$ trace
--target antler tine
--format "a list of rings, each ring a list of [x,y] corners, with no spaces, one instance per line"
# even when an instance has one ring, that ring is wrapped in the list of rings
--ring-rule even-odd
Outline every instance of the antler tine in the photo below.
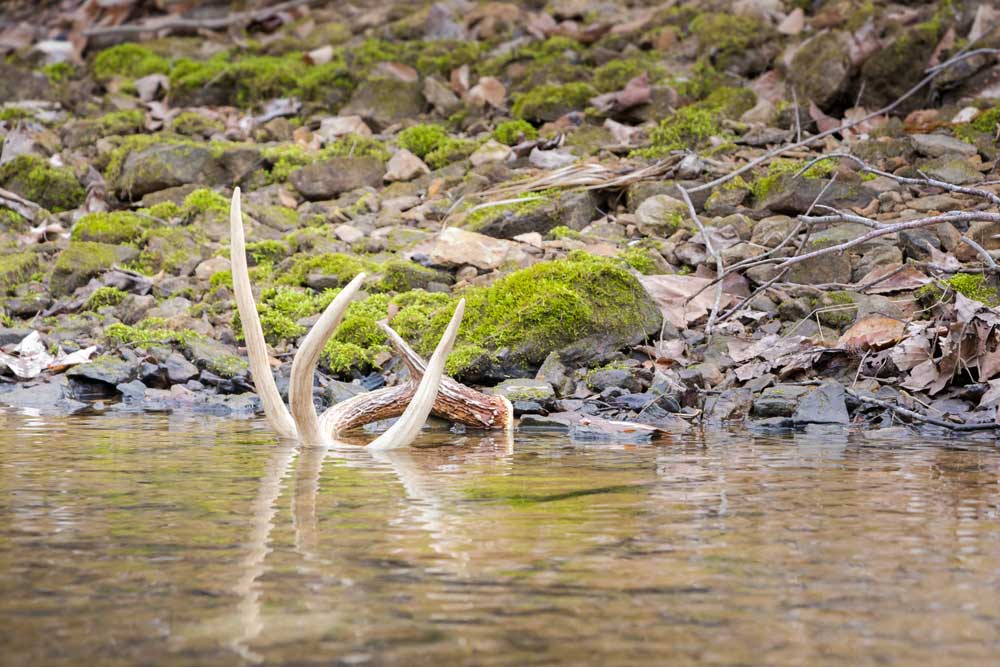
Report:
[[[401,417],[384,433],[369,445],[370,449],[380,450],[404,447],[410,444],[417,436],[430,413],[436,399],[444,372],[445,363],[454,343],[464,312],[465,302],[463,298],[458,303],[450,323],[427,365],[424,375],[413,398]]]
[[[366,275],[362,272],[352,280],[329,305],[302,342],[293,360],[289,390],[289,399],[291,414],[300,439],[307,444],[324,444],[329,440],[321,429],[313,401],[313,381],[314,371],[324,346],[341,321],[350,301],[360,288]]]
[[[243,328],[251,372],[268,421],[280,436],[295,438],[297,434],[295,422],[281,398],[268,363],[267,348],[252,292],[246,258],[244,231],[242,219],[240,188],[236,187],[233,193],[230,212],[231,242],[231,269],[237,306]]]

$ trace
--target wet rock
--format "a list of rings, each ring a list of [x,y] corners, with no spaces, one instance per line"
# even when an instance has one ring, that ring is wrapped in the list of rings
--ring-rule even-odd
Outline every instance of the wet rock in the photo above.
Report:
[[[643,384],[631,369],[619,368],[607,368],[605,369],[597,369],[587,374],[586,382],[588,387],[592,390],[599,393],[611,388],[620,388],[632,393],[637,393],[643,390]]]
[[[520,420],[518,426],[518,430],[548,431],[557,432],[568,432],[572,423],[580,417],[571,413],[563,412],[561,413],[555,413],[544,416],[536,414],[526,414]]]
[[[497,269],[517,247],[517,243],[456,228],[447,228],[438,235],[429,253],[429,260],[432,265],[450,268],[470,265],[482,270]]]
[[[168,356],[163,365],[167,377],[171,383],[184,383],[198,376],[199,372],[198,368],[190,362],[180,353],[174,352]]]
[[[209,148],[205,146],[166,143],[151,146],[141,150],[131,152],[125,159],[117,179],[113,185],[118,194],[129,199],[136,199],[155,191],[188,184],[219,185],[229,182],[228,173]]]
[[[383,163],[373,156],[359,156],[357,157],[335,157],[303,167],[292,172],[288,180],[305,199],[313,201],[333,198],[342,193],[365,186],[376,187],[381,184],[385,170]]]
[[[754,400],[752,413],[755,418],[760,419],[776,417],[792,417],[795,413],[801,398],[805,395],[813,391],[812,387],[797,385],[780,384],[764,389],[760,396]]]
[[[549,383],[541,380],[524,378],[506,380],[495,387],[492,393],[505,397],[512,402],[534,402],[543,408],[552,406],[555,398],[555,391]]]
[[[66,375],[71,378],[93,381],[113,386],[127,382],[135,377],[138,370],[138,364],[132,361],[128,361],[112,356],[105,355],[94,359],[89,362],[75,366],[67,371]]]
[[[717,395],[709,396],[706,400],[704,410],[704,418],[707,424],[717,426],[727,422],[745,420],[753,404],[753,395],[748,389],[728,389]]]
[[[793,57],[789,71],[789,79],[796,88],[801,99],[810,100],[824,111],[829,111],[838,104],[848,89],[851,79],[852,65],[850,59],[850,37],[845,33],[838,31],[827,31],[819,34],[802,44]]]
[[[430,172],[430,168],[419,158],[408,150],[400,148],[392,157],[388,163],[386,172],[384,176],[384,180],[389,182],[396,181],[410,181],[422,175]]]
[[[57,375],[45,382],[35,383],[21,383],[14,385],[0,385],[0,403],[15,408],[35,410],[43,414],[56,414],[60,415],[71,414],[85,410],[89,407],[87,403],[78,400],[76,396],[77,392],[66,375]]]
[[[554,388],[558,395],[565,396],[572,394],[575,389],[575,384],[571,376],[570,370],[562,361],[558,352],[552,352],[545,358],[536,375],[536,380],[542,381]]]
[[[941,157],[946,155],[955,154],[971,157],[977,154],[978,150],[975,146],[945,134],[914,134],[909,136],[917,151],[923,155],[930,157]]]
[[[395,123],[418,116],[424,110],[425,102],[422,93],[422,86],[418,81],[406,82],[392,77],[373,77],[362,81],[355,90],[349,102],[340,110],[342,115],[358,115],[381,130]]]
[[[846,405],[846,394],[842,385],[838,383],[831,382],[825,384],[803,396],[800,400],[792,417],[793,421],[797,424],[839,424],[846,425],[850,423]]]
[[[956,185],[967,185],[982,182],[986,178],[966,157],[952,157],[947,156],[927,161],[919,167],[929,177]]]
[[[204,337],[193,337],[184,341],[183,351],[187,359],[201,369],[206,369],[224,378],[232,378],[246,373],[248,368],[247,362],[238,356],[234,349],[220,342]]]

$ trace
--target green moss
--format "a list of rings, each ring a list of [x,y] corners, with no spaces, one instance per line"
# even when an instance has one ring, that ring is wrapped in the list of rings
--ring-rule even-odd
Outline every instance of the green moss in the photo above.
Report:
[[[275,146],[266,147],[260,152],[269,168],[268,183],[278,183],[286,181],[292,172],[301,167],[333,157],[350,156],[372,156],[384,161],[390,159],[391,153],[384,142],[374,138],[355,135],[346,135],[329,144],[319,151],[313,152],[308,151],[298,144],[282,144]]]
[[[380,268],[381,278],[377,286],[380,291],[405,292],[418,288],[423,289],[433,282],[442,282],[447,276],[438,271],[423,266],[411,261],[399,259],[394,259],[386,262]]]
[[[85,304],[85,310],[96,311],[103,307],[110,306],[115,306],[121,303],[123,299],[127,296],[127,292],[111,286],[102,286],[93,292]]]
[[[159,344],[170,344],[177,343],[182,344],[192,338],[199,337],[198,333],[188,330],[178,330],[167,328],[166,321],[161,318],[147,318],[132,326],[116,323],[109,325],[104,332],[104,337],[107,343],[111,345],[144,346]]]
[[[715,90],[726,85],[729,77],[712,66],[707,58],[701,58],[693,67],[690,76],[673,78],[670,83],[682,97],[694,100],[700,100],[705,98]]]
[[[511,120],[500,123],[494,130],[492,135],[495,140],[512,147],[521,141],[529,141],[538,138],[538,132],[531,124],[524,120]]]
[[[211,289],[215,289],[224,286],[231,289],[233,288],[233,282],[231,270],[223,270],[215,273],[210,277],[209,284]]]
[[[147,208],[139,209],[139,213],[154,218],[166,221],[174,218],[178,218],[183,215],[183,211],[179,205],[171,201],[165,201],[153,205]]]
[[[0,184],[49,210],[59,211],[77,208],[83,203],[86,193],[70,169],[53,166],[38,156],[25,154],[17,157],[0,167]]]
[[[540,122],[553,121],[571,111],[584,109],[588,104],[590,99],[596,95],[595,89],[589,84],[577,82],[562,84],[548,84],[540,86],[517,96],[512,108],[512,115],[516,118]]]
[[[27,219],[22,216],[17,212],[7,208],[0,207],[0,229],[11,230],[16,230],[23,229],[28,223]]]
[[[39,265],[39,256],[33,252],[19,252],[4,255],[0,255],[0,290],[9,291],[18,284],[29,277]]]
[[[289,250],[288,246],[284,242],[275,240],[263,240],[246,244],[246,253],[253,259],[254,263],[259,264],[263,262],[273,262],[283,257],[288,254]]]
[[[724,69],[738,58],[745,58],[745,51],[772,38],[773,33],[766,24],[755,18],[726,13],[705,13],[697,15],[690,25],[690,31],[698,40],[699,54],[711,54],[718,65]]]
[[[996,288],[988,284],[986,277],[982,274],[975,274],[959,273],[944,281],[957,292],[968,298],[981,302],[990,306],[998,305],[998,292]]]
[[[632,268],[645,275],[654,275],[657,271],[657,266],[648,249],[637,246],[630,246],[619,252],[619,257]]]
[[[557,196],[562,192],[558,187],[534,193],[527,193],[521,199],[504,204],[488,206],[474,210],[466,216],[463,226],[467,229],[475,231],[483,228],[487,223],[503,216],[522,216],[539,208],[550,201],[553,196]]]
[[[468,289],[462,295],[466,300],[466,311],[458,341],[448,366],[449,372],[460,373],[478,360],[484,351],[508,348],[524,362],[538,364],[550,352],[590,335],[629,335],[655,316],[655,309],[635,277],[615,261],[574,251],[567,259],[540,263],[506,276],[489,287]],[[451,317],[453,305],[449,303],[435,312],[419,339],[413,339],[416,350],[425,355],[432,352]]]
[[[117,212],[102,212],[89,214],[79,219],[73,227],[70,238],[75,241],[95,241],[104,243],[115,244],[129,243],[137,240],[143,235],[146,225],[145,221],[138,215],[124,211]]]
[[[460,138],[448,137],[429,153],[425,156],[425,161],[428,166],[433,169],[440,169],[452,163],[465,158],[472,154],[480,145],[478,141]]]
[[[113,266],[117,259],[116,246],[102,243],[85,241],[74,241],[64,250],[60,253],[54,265],[50,285],[53,294],[70,294],[78,287],[82,286],[92,277]]]
[[[318,159],[322,160],[330,157],[347,156],[371,156],[383,161],[390,159],[391,153],[384,142],[371,137],[365,137],[351,134],[342,137],[324,147],[318,154]]]
[[[139,110],[127,110],[114,112],[101,116],[98,120],[103,136],[112,135],[131,135],[139,132],[144,128],[145,120],[145,114]]]
[[[170,68],[168,61],[147,48],[131,43],[125,43],[107,49],[99,53],[94,60],[93,69],[95,78],[103,81],[118,76],[130,78],[138,78],[157,73],[166,74]]]
[[[704,144],[710,137],[717,136],[724,138],[730,138],[732,134],[723,129],[720,122],[723,118],[736,117],[756,104],[756,95],[750,89],[723,87],[712,91],[704,100],[681,108],[660,122],[651,134],[651,147],[634,153],[647,157],[661,157],[674,150],[692,149]]]
[[[179,114],[170,122],[170,129],[179,134],[187,136],[209,136],[224,130],[223,124],[219,121],[205,117],[204,115],[191,111],[187,111]]]
[[[42,68],[42,72],[53,86],[57,86],[65,83],[71,79],[76,73],[76,69],[71,63],[65,62],[60,62],[47,65]]]
[[[352,370],[371,367],[374,363],[374,358],[367,350],[353,343],[345,343],[335,340],[330,340],[325,346],[321,354],[320,362],[333,373],[342,375],[348,373]]]
[[[563,225],[555,227],[549,231],[548,236],[552,239],[567,239],[578,240],[582,238],[582,235],[577,231]]]
[[[593,84],[599,92],[611,92],[623,89],[630,80],[644,73],[648,74],[650,81],[654,81],[665,74],[663,67],[651,61],[647,58],[630,58],[628,59],[614,59],[595,69],[593,73]]]
[[[980,135],[986,135],[991,139],[995,137],[1000,126],[1000,105],[991,109],[985,111],[976,116],[971,122],[958,125],[954,128],[954,134],[965,141],[974,142],[978,139]]]
[[[450,75],[451,71],[463,65],[473,65],[477,63],[486,49],[487,44],[472,40],[435,40],[437,41],[424,42],[414,45],[417,54],[413,64],[423,75],[438,74],[444,76]]]
[[[819,321],[824,325],[835,329],[842,330],[853,324],[857,309],[849,307],[855,304],[855,299],[851,293],[844,291],[836,291],[825,293],[822,299],[810,299],[810,305],[813,309],[831,307],[844,306],[846,307],[827,310],[820,310],[817,314]]]
[[[224,196],[208,188],[199,188],[186,196],[183,202],[183,208],[188,212],[199,214],[209,213],[210,212],[228,215],[230,203]]]
[[[419,124],[405,129],[399,133],[396,140],[399,146],[413,153],[422,159],[429,153],[439,147],[448,137],[447,133],[441,126],[429,124]]]
[[[0,121],[13,121],[33,118],[34,114],[29,110],[21,107],[7,107],[0,110]]]
[[[357,275],[369,268],[369,263],[359,258],[340,253],[328,253],[319,255],[300,255],[295,257],[290,265],[279,280],[280,284],[303,286],[310,275],[316,273],[335,278],[341,286],[345,285]]]
[[[554,36],[541,41],[534,41],[490,59],[479,67],[480,74],[500,74],[505,66],[513,62],[522,61],[543,66],[551,66],[565,59],[566,54],[581,51],[581,45],[574,40],[561,36]]]
[[[766,174],[755,179],[749,186],[755,202],[763,202],[784,177],[798,172],[806,163],[802,161],[776,159],[769,164]],[[816,163],[803,173],[803,177],[809,179],[817,179],[829,176],[835,169],[835,163],[831,160],[825,160]]]

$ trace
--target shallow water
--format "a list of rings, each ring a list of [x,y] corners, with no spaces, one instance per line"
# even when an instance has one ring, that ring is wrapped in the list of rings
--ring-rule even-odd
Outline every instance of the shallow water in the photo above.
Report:
[[[1000,450],[990,441],[890,441],[832,435],[687,437],[653,447],[573,443],[561,437],[520,434],[510,451],[502,440],[441,433],[427,435],[422,444],[442,446],[375,457],[361,448],[305,449],[272,438],[263,423],[187,416],[107,416],[60,419],[0,415],[0,665],[629,665],[993,665],[1000,655]]]

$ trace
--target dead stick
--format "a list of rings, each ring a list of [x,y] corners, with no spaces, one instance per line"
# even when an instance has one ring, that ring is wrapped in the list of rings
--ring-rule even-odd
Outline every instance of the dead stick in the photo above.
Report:
[[[996,430],[1000,425],[994,423],[954,423],[928,416],[886,401],[863,395],[849,388],[845,388],[846,393],[861,402],[879,406],[908,417],[926,423],[957,431],[967,431]]]
[[[225,17],[210,19],[190,19],[170,17],[155,18],[145,22],[108,27],[98,27],[85,30],[83,34],[87,37],[134,35],[152,32],[180,30],[193,30],[200,29],[217,30],[243,23],[247,23],[307,4],[311,0],[292,0],[271,7],[257,10],[236,13]]]

